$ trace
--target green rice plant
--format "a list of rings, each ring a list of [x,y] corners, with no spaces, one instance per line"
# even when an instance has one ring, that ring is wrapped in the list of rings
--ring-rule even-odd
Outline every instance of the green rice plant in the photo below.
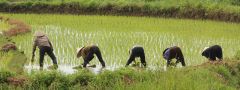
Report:
[[[7,24],[1,21],[0,22],[0,27],[1,27],[0,31],[7,31],[5,30],[9,29],[10,26]]]
[[[218,66],[211,65],[213,66],[201,67],[188,67],[184,69],[179,69],[173,68],[166,71],[159,71],[159,72],[148,70],[138,70],[130,68],[123,68],[113,71],[106,71],[98,75],[94,75],[94,74],[86,70],[81,70],[74,74],[62,74],[61,72],[49,71],[37,72],[33,72],[30,74],[25,75],[25,77],[31,77],[27,80],[30,82],[23,87],[17,86],[19,87],[4,84],[0,84],[0,89],[10,89],[14,88],[25,89],[98,89],[102,90],[111,89],[124,89],[128,90],[135,89],[170,89],[168,90],[178,89],[182,90],[189,89],[222,89],[233,90],[237,88],[237,83],[230,85],[232,81],[230,81],[232,79],[226,79],[230,82],[223,81],[224,79],[216,73]],[[230,74],[231,77],[236,78],[236,76]],[[224,65],[223,68],[227,68]],[[216,69],[209,69],[214,68]],[[86,84],[87,81],[87,86]]]
[[[238,4],[238,1],[234,0],[197,0],[17,0],[17,2],[14,0],[12,1],[0,1],[1,6],[0,11],[3,12],[7,12],[14,13],[12,12],[25,13],[55,13],[78,14],[98,14],[103,15],[101,14],[108,15],[127,15],[146,16],[167,17],[182,18],[205,19],[219,20],[224,21],[239,22],[239,14],[240,8]]]
[[[47,88],[52,89],[67,89],[70,84],[70,82],[67,76],[65,76],[61,73],[54,71],[48,72],[50,71],[44,71],[40,72],[32,72],[29,76],[31,80],[32,80],[30,84],[27,85],[30,86],[30,89],[37,89],[41,88],[43,89],[47,87]]]
[[[72,81],[69,83],[74,86],[77,85],[79,85],[83,87],[86,86],[87,86],[92,83],[95,79],[94,77],[95,77],[93,74],[86,70],[79,70],[81,71],[77,73],[72,76],[71,79]]]
[[[239,40],[240,38],[238,33],[240,24],[232,23],[219,22],[203,20],[171,19],[158,18],[142,17],[134,17],[112,16],[88,16],[82,15],[78,16],[74,15],[57,15],[43,14],[39,15],[33,14],[0,14],[3,16],[10,16],[17,19],[21,19],[32,26],[32,33],[17,36],[13,38],[13,39],[19,47],[19,49],[24,51],[28,58],[30,58],[32,50],[33,36],[34,32],[39,30],[45,32],[49,37],[53,44],[55,54],[60,65],[74,66],[82,64],[83,62],[82,58],[78,59],[76,57],[76,49],[85,45],[94,44],[98,45],[102,53],[103,58],[109,68],[120,67],[125,65],[129,57],[128,51],[135,45],[141,45],[145,48],[146,60],[149,68],[162,68],[166,63],[162,56],[162,53],[165,48],[176,45],[180,47],[184,55],[187,66],[196,65],[200,64],[208,60],[201,55],[202,49],[207,46],[215,45],[216,44],[221,45],[223,49],[223,53],[224,57],[233,57],[236,51],[235,48],[239,48],[240,41]],[[91,62],[91,64],[95,64],[98,66],[100,65],[96,56]],[[50,65],[51,61],[49,57],[45,57],[45,66]],[[38,65],[38,54],[37,54],[35,65]],[[138,57],[136,60],[139,61]]]
[[[235,55],[234,57],[238,60],[240,60],[240,50],[238,50]]]
[[[16,74],[12,72],[9,72],[8,70],[1,68],[0,71],[0,83],[2,84],[3,83],[7,83],[7,78],[10,77],[14,76]]]

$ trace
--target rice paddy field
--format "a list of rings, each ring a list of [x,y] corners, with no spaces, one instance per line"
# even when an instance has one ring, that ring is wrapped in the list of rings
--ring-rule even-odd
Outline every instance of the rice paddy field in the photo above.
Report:
[[[1,21],[0,22],[0,27],[1,27],[0,31],[4,31],[8,29],[10,26],[7,24]]]
[[[124,67],[129,57],[128,49],[129,50],[135,45],[140,45],[144,47],[145,51],[147,64],[149,69],[162,69],[166,63],[162,56],[162,53],[164,49],[175,45],[181,47],[185,60],[187,66],[192,66],[207,62],[207,59],[201,56],[201,53],[204,47],[215,45],[221,45],[223,49],[223,54],[224,58],[233,57],[240,48],[240,24],[236,23],[218,22],[214,21],[202,20],[173,19],[146,17],[138,17],[116,16],[83,15],[66,15],[44,14],[7,14],[1,13],[0,16],[5,16],[24,21],[32,27],[32,32],[27,34],[17,36],[13,38],[14,42],[18,45],[20,50],[23,50],[26,55],[29,59],[29,61],[26,66],[30,65],[30,61],[32,50],[33,40],[35,31],[42,31],[47,34],[52,42],[57,59],[61,69],[65,70],[77,65],[83,64],[83,58],[77,59],[76,56],[76,49],[85,45],[95,44],[99,46],[108,69],[114,70],[115,68]],[[52,64],[50,57],[45,57],[44,65],[47,66]],[[101,66],[96,57],[90,63],[99,66]],[[38,54],[36,54],[35,63],[33,63],[37,66],[39,65]]]

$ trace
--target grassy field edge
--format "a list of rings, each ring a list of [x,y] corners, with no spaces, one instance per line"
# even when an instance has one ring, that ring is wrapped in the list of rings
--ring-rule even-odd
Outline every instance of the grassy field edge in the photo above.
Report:
[[[11,89],[15,88],[24,89],[65,89],[63,90],[70,89],[104,89],[147,89],[154,90],[159,89],[157,90],[167,89],[171,90],[172,89],[177,89],[181,90],[188,89],[198,90],[199,89],[203,90],[214,89],[235,89],[239,88],[240,75],[239,70],[240,72],[240,62],[236,60],[228,60],[220,63],[205,63],[198,66],[193,66],[179,69],[175,68],[170,68],[166,71],[155,71],[133,68],[122,68],[115,71],[108,71],[106,70],[101,73],[97,75],[92,73],[86,69],[80,70],[77,73],[68,75],[55,71],[44,71],[38,72],[40,71],[30,73],[30,74],[26,73],[22,75],[18,75],[6,70],[1,70],[0,73],[1,78],[0,79],[0,88],[5,89]]]
[[[165,6],[157,3],[155,4],[154,2],[150,3],[142,3],[144,2],[134,3],[112,2],[108,1],[104,2],[97,1],[81,2],[73,2],[75,1],[69,2],[58,3],[38,2],[34,2],[30,1],[26,2],[20,2],[14,3],[6,2],[2,1],[1,3],[0,1],[0,12],[17,13],[48,13],[69,14],[85,14],[89,15],[93,14],[104,15],[116,15],[137,16],[143,16],[164,17],[182,18],[201,19],[206,19],[222,21],[236,22],[240,22],[240,13],[239,11],[240,7],[236,6],[225,6],[217,4],[205,5],[205,3],[204,3],[182,2],[182,3],[175,5],[167,5]]]

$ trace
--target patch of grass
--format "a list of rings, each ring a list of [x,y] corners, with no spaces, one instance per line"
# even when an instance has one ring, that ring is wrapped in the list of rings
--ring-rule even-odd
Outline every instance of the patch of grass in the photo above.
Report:
[[[159,89],[157,90],[167,89],[171,90],[176,89],[182,90],[191,89],[202,89],[206,90],[211,89],[222,89],[233,90],[237,88],[237,83],[232,83],[237,80],[232,79],[238,79],[237,75],[230,74],[228,69],[229,68],[223,65],[213,65],[193,67],[188,67],[180,69],[173,68],[166,71],[159,71],[139,70],[128,68],[122,68],[115,71],[104,71],[100,74],[96,75],[86,70],[81,70],[74,74],[68,75],[62,74],[59,72],[52,71],[34,72],[30,74],[25,75],[25,77],[29,77],[29,83],[24,85],[24,87],[18,86],[18,88],[25,89],[98,89],[102,90],[111,89],[124,89],[128,90],[137,89]],[[0,86],[5,87],[12,88],[11,83],[10,85],[0,84]],[[232,68],[237,68],[238,63],[233,63]],[[235,73],[240,74],[239,71]],[[223,77],[219,76],[220,73]],[[230,78],[224,78],[228,76]]]
[[[7,78],[10,77],[14,76],[16,75],[12,72],[9,72],[8,70],[1,68],[0,71],[0,83],[2,84],[3,83],[7,83]]]
[[[218,68],[217,66],[217,73],[218,73],[222,76],[227,79],[230,79],[231,78],[231,74],[228,69],[229,68],[227,68],[223,66],[219,66]]]
[[[234,55],[235,59],[240,60],[240,50],[238,50],[235,55],[235,57]]]
[[[75,74],[72,78],[74,79],[72,79],[73,81],[72,80],[71,85],[75,85],[86,86],[90,84],[91,84],[91,83],[94,79],[95,76],[91,73],[86,70],[81,70],[80,72]]]
[[[7,24],[3,21],[0,20],[0,27],[1,27],[0,32],[2,31],[5,31],[8,30],[10,28],[10,25],[9,24]],[[2,34],[0,33],[0,34]]]
[[[240,8],[236,0],[200,0],[202,1],[196,0],[141,0],[46,0],[48,1],[43,0],[39,1],[33,0],[17,0],[20,2],[15,2],[13,3],[5,1],[0,1],[0,12],[8,12],[13,13],[11,12],[24,13],[22,12],[31,13],[54,13],[77,14],[91,14],[112,15],[127,15],[144,16],[169,17],[182,18],[205,19],[209,19],[226,21],[239,22],[240,20],[240,14],[239,10]]]
[[[65,76],[62,74],[58,72],[54,71],[51,72],[47,71],[42,71],[40,72],[35,72],[31,73],[30,77],[31,83],[28,85],[32,86],[29,88],[34,89],[38,89],[40,88],[45,89],[43,88],[56,89],[58,88],[63,89],[67,89],[70,83],[68,78],[70,77]]]
[[[25,65],[27,58],[24,54],[24,52],[19,51],[15,51],[11,50],[8,52],[0,51],[0,69],[5,69],[13,71],[11,72],[19,73],[19,74],[23,72],[24,68],[23,66]],[[3,45],[11,41],[10,39],[4,36],[0,35],[0,47],[1,49]]]

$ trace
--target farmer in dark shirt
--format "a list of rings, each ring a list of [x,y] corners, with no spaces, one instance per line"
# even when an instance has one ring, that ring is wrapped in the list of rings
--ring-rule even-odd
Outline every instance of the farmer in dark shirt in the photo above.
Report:
[[[175,59],[173,58],[177,59],[176,64],[180,62],[181,62],[182,66],[187,66],[185,64],[184,57],[180,48],[176,46],[172,46],[174,47],[170,47],[164,50],[163,55],[164,59],[167,60],[167,66],[169,66],[172,59]]]
[[[221,46],[217,45],[216,45],[209,47],[205,47],[205,48],[202,53],[202,56],[204,56],[210,60],[211,61],[215,61],[216,59],[216,57],[221,61],[223,57],[222,49]]]
[[[144,50],[142,46],[134,46],[130,51],[129,49],[130,56],[126,64],[126,66],[127,66],[134,61],[135,61],[136,56],[137,57],[141,57],[140,58],[142,65],[146,67],[145,55]]]
[[[40,57],[40,69],[44,68],[43,67],[43,62],[45,54],[46,53],[49,55],[52,60],[53,64],[53,69],[57,69],[58,67],[56,58],[53,52],[53,48],[51,43],[46,35],[42,32],[38,32],[40,31],[36,32],[34,36],[35,36],[35,40],[34,41],[32,55],[32,60],[31,60],[33,63],[35,55],[36,47],[38,47],[40,52],[39,51]]]
[[[94,58],[94,54],[96,54],[97,57],[102,65],[102,67],[105,67],[105,63],[103,59],[102,58],[102,57],[99,47],[95,45],[88,45],[90,46],[85,46],[81,48],[80,47],[77,51],[77,58],[82,57],[83,57],[84,62],[83,65],[82,63],[83,67],[87,67],[85,66]]]

